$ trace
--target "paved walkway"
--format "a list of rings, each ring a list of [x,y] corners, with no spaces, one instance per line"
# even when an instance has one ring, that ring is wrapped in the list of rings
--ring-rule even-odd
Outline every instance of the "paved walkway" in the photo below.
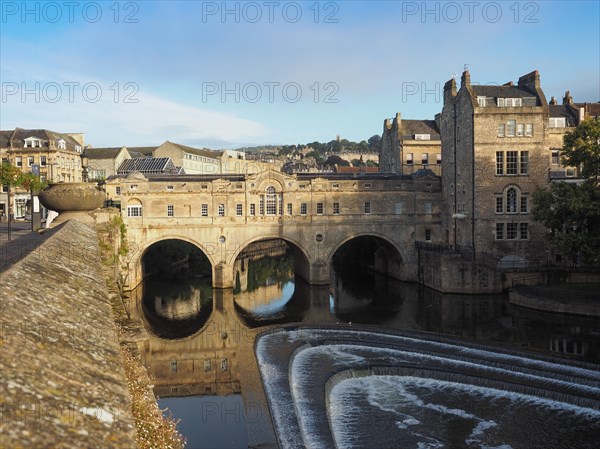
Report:
[[[8,223],[4,221],[0,223],[0,276],[5,270],[28,254],[35,250],[47,236],[45,229],[43,233],[31,231],[31,222],[11,222],[11,240],[8,240]]]

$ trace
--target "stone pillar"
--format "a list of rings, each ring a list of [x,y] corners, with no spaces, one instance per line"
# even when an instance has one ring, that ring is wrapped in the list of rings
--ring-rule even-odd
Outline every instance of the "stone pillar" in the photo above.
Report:
[[[218,265],[213,266],[213,270],[212,279],[213,288],[223,289],[230,288],[234,288],[233,266],[221,261]]]

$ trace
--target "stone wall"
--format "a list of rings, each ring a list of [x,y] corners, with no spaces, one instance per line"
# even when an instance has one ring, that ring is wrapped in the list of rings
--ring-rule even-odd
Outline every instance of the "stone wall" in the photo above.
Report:
[[[445,293],[479,294],[498,293],[502,291],[501,272],[482,260],[470,260],[459,253],[439,253],[421,250],[419,254],[419,282],[426,286]]]
[[[0,432],[0,447],[107,448],[135,448],[135,433],[128,390],[109,299],[97,249],[98,243],[95,231],[77,221],[69,221],[52,232],[36,249],[4,273],[0,282],[2,297],[0,305],[0,371],[2,375],[0,386],[1,407]]]

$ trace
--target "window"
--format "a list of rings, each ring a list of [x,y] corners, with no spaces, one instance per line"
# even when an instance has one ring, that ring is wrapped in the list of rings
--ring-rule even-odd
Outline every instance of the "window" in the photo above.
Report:
[[[429,161],[429,157],[428,153],[422,153],[422,165],[428,165]]]
[[[204,372],[210,372],[212,368],[211,365],[211,360],[209,359],[205,359],[204,364]]]
[[[402,202],[398,202],[396,203],[395,204],[395,214],[399,215],[403,213],[403,204]]]
[[[138,187],[136,184],[132,184],[128,187],[130,187],[130,190],[137,190],[137,186]]]
[[[366,214],[370,214],[371,212],[371,202],[365,202],[364,205],[364,213]]]
[[[176,373],[177,371],[177,362],[176,360],[172,360],[171,362],[170,360],[170,369],[171,373]]]
[[[413,165],[413,153],[407,153],[406,156],[406,164],[409,165]]]
[[[288,215],[292,215],[293,209],[293,204],[291,203],[287,203],[287,213]]]
[[[173,191],[174,187],[171,185],[169,185],[166,187],[167,191]]]
[[[500,151],[496,151],[496,175],[503,175],[504,173],[504,152]]]
[[[323,209],[324,211],[323,203],[317,203],[317,215],[323,215]]]
[[[504,238],[504,223],[496,223],[496,240],[503,240]]]
[[[525,125],[521,123],[520,122],[517,126],[517,136],[521,136],[520,137],[524,136],[525,132]]]
[[[174,215],[174,206],[172,205],[167,205],[167,216],[169,217],[173,217]]]
[[[516,128],[516,121],[514,120],[509,120],[507,123],[506,131],[506,135],[510,137],[514,137],[515,136]]]
[[[370,189],[371,187],[371,183],[364,183],[364,188],[366,189]]]
[[[496,197],[496,213],[499,214],[504,212],[504,201],[503,197],[499,196],[500,197]]]
[[[242,216],[243,214],[243,207],[242,203],[237,203],[236,206],[236,216]]]
[[[522,99],[520,98],[499,98],[497,99],[498,107],[518,107],[522,106]]]
[[[429,140],[431,139],[430,134],[415,134],[414,137],[415,140]]]
[[[430,241],[431,239],[431,229],[425,229],[425,239],[426,241]]]
[[[559,165],[560,163],[560,150],[556,149],[552,149],[551,152],[551,163],[554,165]]]
[[[219,204],[218,207],[218,215],[221,216],[225,216],[225,205],[223,204]]]
[[[121,188],[122,187],[118,186],[115,188],[115,192],[117,196],[120,196],[121,194]]]
[[[340,204],[336,202],[337,203],[333,203],[333,214],[335,215],[339,215],[340,211]]]
[[[520,199],[520,213],[527,213],[529,212],[528,207],[528,198],[529,197],[522,195]]]
[[[436,156],[436,161],[438,165],[441,165],[442,161],[442,154],[440,153],[439,152]]]
[[[339,188],[339,184],[338,183],[334,183],[333,185],[332,183],[332,188],[337,188],[335,189]]]
[[[307,203],[301,203],[300,208],[300,214],[303,215],[307,215]]]
[[[250,206],[250,214],[251,216],[255,216],[256,214],[256,207],[255,203],[251,203]]]
[[[498,127],[498,137],[505,137],[505,124],[500,124]]]
[[[432,212],[432,203],[428,202],[427,202],[425,203],[424,204],[424,213],[430,215]]]
[[[205,217],[208,216],[208,204],[204,203],[206,204],[201,204],[201,216]]]
[[[277,197],[275,188],[273,186],[269,186],[266,190],[266,215],[277,215]]]
[[[142,217],[142,206],[140,205],[131,205],[127,207],[127,216],[130,217]]]
[[[30,166],[31,167],[34,163],[34,156],[29,156],[28,159],[28,166]]]
[[[529,153],[528,151],[521,151],[520,156],[520,174],[523,175],[528,174]]]
[[[485,107],[486,105],[486,97],[484,96],[477,96],[477,100],[479,107]]]
[[[533,124],[526,124],[525,133],[525,135],[529,137],[533,136]]]
[[[506,174],[509,175],[517,175],[518,173],[518,163],[517,165],[518,157],[518,152],[516,151],[507,151],[506,154]]]
[[[574,177],[575,175],[575,169],[571,167],[567,167],[569,168],[566,168],[566,176],[569,177]]]
[[[507,188],[506,197],[506,209],[507,213],[517,213],[517,193],[516,188],[512,187],[508,189]]]
[[[527,238],[528,240],[528,223],[521,223],[519,224],[520,234],[520,239],[526,240]]]
[[[507,223],[506,226],[506,239],[510,240],[514,240],[517,239],[517,223]]]
[[[221,371],[227,371],[228,369],[228,362],[227,358],[222,358],[221,361],[221,365],[220,367]]]
[[[42,167],[46,167],[47,163],[47,157],[45,156],[40,156],[40,164]]]
[[[16,158],[15,156],[15,163],[16,167],[21,167],[23,166],[22,162],[22,158],[21,156],[17,156]]]
[[[564,117],[560,118],[549,118],[549,127],[551,128],[566,127],[566,121]]]

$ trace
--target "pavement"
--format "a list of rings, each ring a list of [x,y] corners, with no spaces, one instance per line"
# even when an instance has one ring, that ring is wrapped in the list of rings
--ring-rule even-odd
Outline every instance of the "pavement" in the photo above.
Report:
[[[32,222],[11,222],[11,240],[8,239],[8,224],[5,220],[0,223],[0,275],[8,268],[28,254],[35,250],[45,239],[44,233],[31,230]]]

